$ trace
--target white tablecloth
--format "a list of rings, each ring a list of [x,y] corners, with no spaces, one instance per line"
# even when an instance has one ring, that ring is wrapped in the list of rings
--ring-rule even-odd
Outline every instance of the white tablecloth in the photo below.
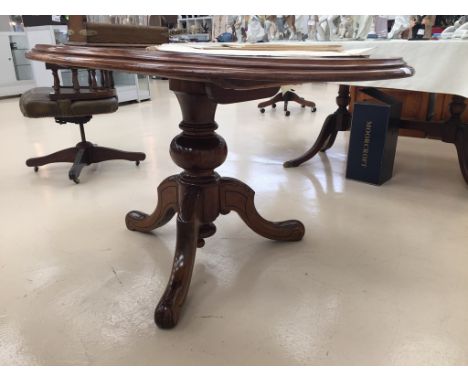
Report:
[[[304,51],[276,51],[272,50],[252,51],[247,49],[231,50],[217,50],[199,49],[205,45],[183,44],[165,44],[154,48],[160,50],[217,55],[222,54],[235,56],[256,55],[313,58],[323,56],[344,56],[356,54],[369,54],[371,58],[396,58],[401,57],[416,70],[415,76],[399,79],[346,83],[352,85],[369,86],[458,95],[468,98],[468,40],[436,40],[424,41],[418,40],[414,41],[402,40],[368,40],[364,41],[346,41],[314,42],[309,44],[313,46],[322,45],[340,45],[346,50],[342,52]],[[295,42],[286,42],[285,44],[291,46],[303,46],[307,43]],[[204,44],[212,48],[221,44]],[[268,44],[261,44],[264,49]],[[283,43],[276,42],[272,45]]]
[[[401,57],[417,71],[414,76],[401,79],[347,83],[353,85],[379,87],[458,95],[468,98],[468,40],[438,40],[424,41],[390,40],[377,41],[371,40],[369,41],[352,41],[340,42],[345,49],[374,48],[370,53],[370,57],[374,58],[385,57]]]

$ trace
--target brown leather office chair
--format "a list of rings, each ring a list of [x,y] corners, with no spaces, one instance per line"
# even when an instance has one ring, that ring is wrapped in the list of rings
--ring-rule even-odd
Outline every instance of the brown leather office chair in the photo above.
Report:
[[[135,161],[137,165],[146,157],[144,153],[138,152],[130,152],[97,146],[85,139],[84,124],[90,121],[93,115],[115,112],[118,108],[118,101],[115,90],[111,71],[100,71],[100,86],[96,80],[96,70],[88,70],[88,86],[80,86],[78,79],[78,68],[72,68],[72,86],[62,86],[59,79],[58,70],[67,68],[47,64],[47,68],[52,70],[54,78],[54,84],[53,88],[44,87],[34,88],[24,93],[20,99],[20,108],[24,116],[32,118],[49,117],[54,117],[56,122],[60,124],[71,123],[78,124],[80,128],[81,140],[75,147],[67,148],[45,156],[28,159],[25,164],[37,171],[39,167],[49,163],[64,162],[74,163],[69,171],[69,178],[79,184],[79,176],[83,167],[90,164],[108,160],[119,159]]]

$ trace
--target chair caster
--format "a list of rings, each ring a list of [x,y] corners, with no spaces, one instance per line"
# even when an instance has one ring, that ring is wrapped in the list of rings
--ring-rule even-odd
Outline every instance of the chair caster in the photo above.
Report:
[[[265,109],[263,108],[261,108],[260,111],[262,114],[265,113]]]
[[[78,176],[74,170],[76,169],[72,169],[69,173],[68,176],[69,174],[69,179],[73,181],[74,181],[75,184],[79,184],[80,182],[79,177],[79,173]]]
[[[311,112],[316,112],[317,108],[316,110],[316,107],[312,107],[311,110]]]
[[[285,114],[285,116],[289,116],[290,115],[290,111],[286,111]]]
[[[137,167],[138,165],[139,167],[140,162],[138,159],[135,163]]]
[[[78,178],[74,176],[71,175],[69,176],[70,180],[73,180],[75,184],[79,184],[80,182],[79,178]]]
[[[276,104],[274,103],[270,106],[272,106],[272,108],[276,108]]]
[[[40,167],[36,166],[34,168],[34,172],[38,172],[39,168]]]

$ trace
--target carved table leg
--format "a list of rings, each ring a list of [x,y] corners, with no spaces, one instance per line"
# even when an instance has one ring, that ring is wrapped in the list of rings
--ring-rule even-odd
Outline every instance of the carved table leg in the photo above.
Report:
[[[285,162],[283,167],[296,167],[315,156],[320,150],[324,151],[330,148],[333,144],[335,140],[337,132],[349,129],[351,117],[347,108],[350,102],[349,87],[348,85],[340,85],[338,97],[336,99],[338,109],[332,114],[327,117],[324,123],[317,139],[313,146],[306,152],[302,155],[294,159]]]
[[[217,126],[214,118],[217,105],[216,100],[209,98],[204,83],[199,83],[170,80],[170,89],[175,92],[182,110],[183,120],[179,125],[183,132],[176,136],[171,143],[170,152],[173,161],[184,170],[181,174],[169,177],[158,186],[158,205],[151,215],[136,211],[129,212],[125,218],[128,229],[143,232],[148,232],[168,222],[177,211],[177,240],[172,272],[167,287],[155,311],[155,322],[161,328],[173,328],[177,323],[189,288],[197,247],[202,247],[205,243],[204,239],[215,234],[216,230],[214,222],[221,212],[225,214],[232,210],[238,212],[247,225],[260,235],[275,240],[300,240],[304,234],[304,226],[300,222],[293,220],[277,223],[267,221],[258,215],[253,202],[254,192],[246,185],[239,181],[229,178],[222,178],[213,170],[223,163],[227,155],[227,146],[223,138],[215,133]]]
[[[327,150],[332,147],[334,143],[337,136],[338,131],[334,131],[328,138],[323,145],[320,150],[322,152],[328,151]]]
[[[465,181],[468,185],[468,125],[459,126],[459,130],[457,131],[456,142],[455,142],[461,171]]]
[[[446,122],[448,126],[443,130],[445,134],[442,138],[444,142],[454,143],[456,147],[461,171],[466,183],[468,183],[468,125],[462,123],[461,117],[466,107],[465,98],[460,96],[452,96],[452,100],[449,107],[451,116],[449,120]]]
[[[244,183],[236,179],[223,177],[220,184],[220,195],[221,201],[220,205],[222,214],[226,214],[232,211],[237,212],[243,220],[253,231],[262,236],[272,240],[291,241],[298,241],[302,239],[305,229],[302,223],[296,220],[291,220],[279,222],[271,222],[266,220],[259,215],[254,204],[254,196],[255,192],[248,186]]]
[[[185,301],[188,292],[195,260],[198,239],[199,227],[199,223],[197,213],[200,206],[200,190],[194,186],[189,193],[185,197],[185,202],[188,208],[181,210],[177,219],[177,237],[175,253],[171,275],[167,287],[156,308],[155,313],[155,321],[158,326],[163,329],[168,329],[172,328],[177,324],[180,314],[182,306]]]
[[[313,146],[305,153],[301,156],[291,160],[284,162],[283,166],[287,168],[292,167],[296,167],[315,156],[322,148],[326,143],[329,138],[335,131],[335,117],[332,113],[332,115],[327,116],[325,121],[317,139]]]
[[[149,232],[168,223],[179,209],[178,207],[177,192],[178,188],[177,185],[178,175],[174,175],[165,179],[158,187],[158,203],[156,208],[151,215],[138,211],[130,211],[126,216],[125,220],[127,228],[130,230],[142,232]]]

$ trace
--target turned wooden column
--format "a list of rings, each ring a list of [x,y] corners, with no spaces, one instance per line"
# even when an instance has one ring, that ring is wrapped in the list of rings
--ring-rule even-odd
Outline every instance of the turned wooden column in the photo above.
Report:
[[[219,186],[220,176],[213,170],[225,162],[227,155],[227,145],[224,139],[214,131],[219,127],[214,120],[217,104],[208,98],[203,83],[183,82],[176,80],[170,80],[170,87],[175,93],[180,105],[183,119],[179,126],[182,132],[173,139],[170,146],[170,154],[174,162],[185,171],[179,175],[179,201],[184,201],[186,196],[194,193],[199,195],[197,216],[200,226],[200,235],[197,243],[199,247],[203,246],[205,238],[214,234],[216,230],[213,221],[218,217],[220,209],[219,204]],[[192,208],[181,203],[180,207],[183,215],[185,208]]]
[[[320,149],[320,151],[324,152],[333,146],[337,135],[338,131],[345,131],[350,129],[351,123],[351,114],[348,109],[351,100],[350,93],[350,85],[340,85],[339,88],[338,95],[336,98],[336,103],[338,106],[338,108],[333,115],[332,121],[332,125],[334,125],[334,129]]]
[[[182,306],[185,301],[189,287],[195,259],[196,248],[204,245],[204,239],[213,235],[217,230],[213,223],[219,215],[220,211],[219,200],[219,187],[220,177],[214,170],[225,161],[227,154],[227,146],[225,140],[214,131],[219,127],[214,120],[217,104],[207,97],[203,83],[183,82],[176,80],[170,80],[170,89],[174,91],[180,104],[183,119],[179,126],[182,132],[173,139],[170,146],[170,155],[174,162],[184,170],[177,178],[177,200],[179,213],[177,219],[177,242],[172,272],[166,289],[155,310],[155,322],[161,328],[172,328],[178,322]]]
[[[339,88],[338,95],[336,98],[336,104],[338,105],[338,109],[334,112],[337,116],[337,128],[341,131],[349,130],[351,121],[351,114],[348,109],[351,100],[350,93],[350,85],[340,85]]]

